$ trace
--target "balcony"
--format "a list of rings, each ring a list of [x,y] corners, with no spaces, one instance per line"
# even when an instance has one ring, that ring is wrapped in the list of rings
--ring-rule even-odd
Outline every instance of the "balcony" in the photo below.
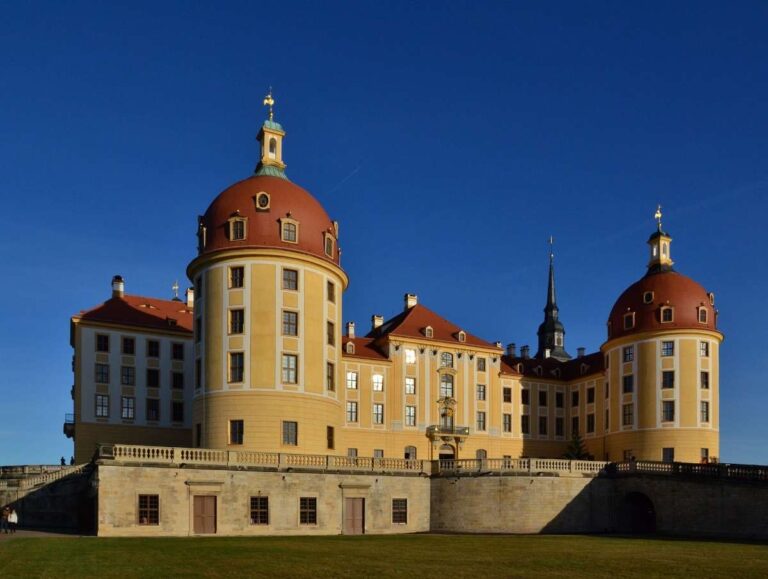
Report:
[[[459,426],[461,427],[452,426],[432,425],[427,428],[427,437],[434,438],[445,436],[452,437],[465,437],[469,435],[469,427]]]
[[[63,431],[64,435],[68,438],[74,438],[75,430],[75,414],[71,413],[65,414],[65,416],[63,427]]]

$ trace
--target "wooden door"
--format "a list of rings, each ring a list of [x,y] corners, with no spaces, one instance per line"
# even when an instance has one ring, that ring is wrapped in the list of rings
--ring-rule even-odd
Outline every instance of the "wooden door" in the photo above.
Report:
[[[357,535],[364,533],[364,498],[346,498],[344,509],[344,534]]]
[[[194,534],[215,534],[217,525],[217,505],[215,496],[194,496]]]

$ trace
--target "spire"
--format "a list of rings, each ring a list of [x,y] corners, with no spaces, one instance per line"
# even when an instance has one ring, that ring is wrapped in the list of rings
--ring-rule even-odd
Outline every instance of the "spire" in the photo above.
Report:
[[[274,106],[275,102],[272,92],[272,86],[263,100],[263,105],[268,107],[268,119],[263,124],[257,138],[261,145],[261,157],[255,171],[255,175],[264,175],[287,179],[284,170],[286,166],[282,159],[282,142],[285,132],[280,124],[274,121]]]
[[[549,242],[549,274],[546,304],[544,310],[545,317],[537,332],[538,338],[538,351],[535,357],[540,359],[551,357],[561,361],[566,361],[572,358],[564,349],[564,338],[565,332],[563,324],[559,320],[559,309],[556,302],[554,265],[554,253],[553,249],[554,239],[550,235]]]
[[[652,233],[647,242],[650,248],[650,252],[647,275],[668,271],[671,271],[674,263],[671,258],[671,245],[672,237],[662,229],[662,216],[661,205],[658,205],[653,218],[657,221],[657,230]]]

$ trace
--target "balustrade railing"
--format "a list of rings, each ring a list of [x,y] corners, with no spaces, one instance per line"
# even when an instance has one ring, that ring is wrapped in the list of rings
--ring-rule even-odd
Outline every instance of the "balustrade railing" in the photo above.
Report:
[[[565,459],[550,459],[528,458],[517,459],[509,458],[499,459],[469,459],[449,460],[443,459],[439,460],[439,473],[446,474],[469,474],[477,472],[491,472],[533,474],[551,473],[560,475],[569,474],[596,475],[604,471],[610,463],[598,461],[576,461]]]

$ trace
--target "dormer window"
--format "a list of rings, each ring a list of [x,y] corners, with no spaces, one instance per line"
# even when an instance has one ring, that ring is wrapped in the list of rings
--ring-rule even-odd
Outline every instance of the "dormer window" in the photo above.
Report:
[[[698,321],[703,324],[706,324],[708,321],[708,312],[707,308],[701,307],[699,308],[698,309]]]
[[[424,330],[425,337],[429,338],[433,338],[434,334],[433,332],[433,328],[431,326],[427,326]]]
[[[457,338],[459,342],[466,342],[466,333],[463,331],[459,331],[457,335]]]
[[[229,239],[233,241],[237,241],[246,239],[246,219],[238,216],[229,219]]]
[[[353,342],[349,341],[346,345],[346,353],[349,354],[354,354],[355,352],[355,346]]]
[[[521,374],[524,372],[524,367],[522,363],[518,363],[517,366],[517,372]]]
[[[654,292],[652,291],[645,291],[643,295],[643,303],[645,304],[649,304],[653,302],[654,296]]]
[[[299,239],[299,222],[287,217],[279,219],[281,231],[281,241],[289,243],[298,243]]]
[[[542,368],[541,366],[537,366],[534,368],[534,372],[537,376],[541,376],[542,374]]]
[[[561,372],[559,368],[555,368],[552,372],[553,375],[558,378],[561,376]]]
[[[629,313],[625,313],[623,319],[624,329],[630,329],[634,328],[635,324],[635,315],[634,311]]]
[[[673,308],[668,306],[661,307],[661,323],[670,323],[674,321],[674,312]]]
[[[325,253],[327,257],[333,258],[334,254],[335,240],[330,234],[326,233],[325,236]]]

